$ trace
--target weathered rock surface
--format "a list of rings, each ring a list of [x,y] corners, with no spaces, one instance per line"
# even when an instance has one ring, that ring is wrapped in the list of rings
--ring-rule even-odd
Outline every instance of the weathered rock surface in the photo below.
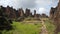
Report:
[[[54,23],[56,26],[55,34],[58,34],[56,33],[60,32],[60,0],[59,1],[58,6],[55,8],[51,8],[50,15],[50,20],[51,18],[54,22]]]

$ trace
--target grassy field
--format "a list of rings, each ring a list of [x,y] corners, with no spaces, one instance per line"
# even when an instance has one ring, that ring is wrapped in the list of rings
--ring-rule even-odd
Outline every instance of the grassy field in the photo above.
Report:
[[[35,23],[37,24],[33,23],[29,23],[17,22],[14,21],[12,25],[14,29],[9,31],[4,30],[2,33],[3,34],[40,34],[42,25],[41,23]],[[55,30],[55,26],[52,24],[51,24],[50,20],[46,20],[45,23],[46,26],[48,31],[48,34],[53,34],[54,32],[53,31]]]
[[[37,25],[33,24],[29,24],[25,23],[26,24],[19,22],[13,22],[13,25],[12,23],[14,30],[8,31],[9,32],[5,31],[1,32],[4,34],[39,34],[41,32],[40,27],[42,26],[41,23],[35,24]]]

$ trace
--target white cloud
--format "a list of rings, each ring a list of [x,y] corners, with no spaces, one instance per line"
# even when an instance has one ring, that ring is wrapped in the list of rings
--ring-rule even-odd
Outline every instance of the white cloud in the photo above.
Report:
[[[52,0],[36,0],[36,3],[40,3],[47,4],[51,4],[52,2]]]
[[[53,3],[52,0],[36,0],[35,2],[37,5],[38,7],[38,5],[41,6],[47,6],[52,4]]]
[[[46,9],[44,8],[39,8],[37,13],[40,13],[41,14],[46,12]]]
[[[2,5],[6,7],[7,5],[12,6],[15,8],[19,8],[20,6],[19,7],[20,3],[20,0],[1,0],[0,3],[0,5]]]

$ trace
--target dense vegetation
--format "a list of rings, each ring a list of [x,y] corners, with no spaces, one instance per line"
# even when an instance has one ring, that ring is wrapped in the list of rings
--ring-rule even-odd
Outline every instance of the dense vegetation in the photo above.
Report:
[[[7,31],[12,29],[12,24],[11,26],[12,21],[11,20],[7,18],[7,16],[4,12],[4,11],[0,9],[0,33],[1,34],[1,33],[3,30],[7,30]]]

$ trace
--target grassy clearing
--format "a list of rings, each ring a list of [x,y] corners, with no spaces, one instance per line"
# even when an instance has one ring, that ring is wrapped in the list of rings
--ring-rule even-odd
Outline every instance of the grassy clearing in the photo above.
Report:
[[[40,34],[42,25],[41,23],[30,23],[32,24],[28,23],[17,22],[13,22],[12,27],[13,25],[14,30],[7,31],[5,30],[1,33],[3,34]],[[48,34],[53,34],[55,32],[53,32],[55,29],[55,27],[52,23],[51,25],[51,21],[47,19],[46,21],[45,19],[45,24],[47,28],[48,32]]]
[[[40,31],[38,28],[42,26],[38,24],[37,25],[31,24],[26,24],[14,22],[13,26],[17,29],[16,30],[20,32],[20,34],[39,34],[39,30]]]
[[[5,31],[1,32],[4,34],[39,34],[39,32],[41,32],[39,28],[42,26],[40,23],[35,25],[36,24],[28,24],[24,23],[26,24],[18,22],[13,22],[13,24],[12,24],[14,28],[14,30],[8,31],[9,32]]]

